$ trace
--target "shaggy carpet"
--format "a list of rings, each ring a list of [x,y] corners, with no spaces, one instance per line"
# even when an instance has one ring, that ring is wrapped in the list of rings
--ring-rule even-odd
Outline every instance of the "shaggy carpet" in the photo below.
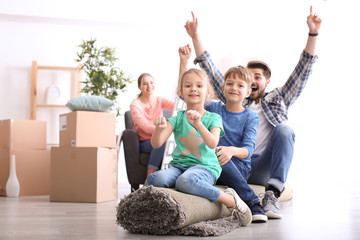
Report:
[[[180,235],[203,236],[219,236],[227,233],[241,226],[230,214],[226,207],[221,204],[211,202],[201,197],[186,194],[178,192],[172,189],[150,187],[143,187],[121,199],[117,207],[117,223],[130,232],[137,233],[157,235]]]

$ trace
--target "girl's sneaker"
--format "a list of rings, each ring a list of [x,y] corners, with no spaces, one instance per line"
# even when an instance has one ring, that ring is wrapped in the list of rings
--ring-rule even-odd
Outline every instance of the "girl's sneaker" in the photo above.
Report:
[[[232,215],[233,217],[234,215],[239,222],[240,220],[241,225],[243,226],[247,226],[251,223],[252,219],[252,214],[250,209],[245,202],[243,202],[234,189],[230,188],[228,188],[223,191],[226,193],[231,194],[234,198],[236,203],[234,208],[228,208]]]

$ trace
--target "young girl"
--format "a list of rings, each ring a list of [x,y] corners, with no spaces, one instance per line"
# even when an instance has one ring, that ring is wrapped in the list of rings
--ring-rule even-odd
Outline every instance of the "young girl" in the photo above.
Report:
[[[204,108],[205,101],[212,93],[208,77],[202,70],[194,69],[190,69],[184,73],[180,79],[177,92],[183,99],[187,105],[187,111],[179,111],[176,116],[167,120],[163,117],[159,117],[154,120],[155,130],[151,139],[151,143],[154,148],[160,148],[173,131],[176,145],[172,155],[173,159],[169,164],[169,168],[151,174],[147,179],[145,185],[152,185],[158,187],[163,187],[174,188],[179,191],[203,197],[213,202],[219,202],[227,206],[232,213],[239,220],[243,226],[247,226],[251,222],[252,216],[250,210],[233,189],[228,188],[223,192],[213,185],[219,177],[221,172],[221,168],[219,164],[215,153],[215,149],[219,141],[220,136],[224,135],[221,117],[215,113],[207,112]]]

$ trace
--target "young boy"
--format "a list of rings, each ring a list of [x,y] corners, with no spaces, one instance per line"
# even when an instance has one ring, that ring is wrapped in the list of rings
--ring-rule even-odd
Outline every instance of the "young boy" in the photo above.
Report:
[[[248,109],[243,106],[243,102],[251,93],[251,86],[253,77],[251,72],[242,66],[231,67],[226,73],[224,85],[222,86],[226,101],[226,105],[220,101],[212,101],[204,108],[209,111],[217,113],[222,117],[225,134],[220,140],[217,149],[217,153],[218,161],[222,168],[222,172],[219,179],[221,183],[235,190],[240,197],[249,207],[252,213],[252,222],[266,222],[267,218],[258,198],[248,184],[247,179],[250,173],[251,165],[250,159],[252,155],[255,143],[257,128],[259,121],[257,114]],[[180,62],[180,76],[186,69],[191,53],[191,49],[189,45],[179,48]]]

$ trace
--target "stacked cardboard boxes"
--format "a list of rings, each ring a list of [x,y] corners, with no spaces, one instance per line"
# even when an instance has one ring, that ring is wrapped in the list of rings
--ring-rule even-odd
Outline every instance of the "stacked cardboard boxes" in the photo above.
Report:
[[[50,192],[50,201],[71,202],[97,202],[112,201],[117,199],[117,158],[115,125],[116,123],[115,114],[104,112],[76,111],[60,115],[59,124],[60,122],[59,147],[53,147],[51,150],[51,169]]]
[[[20,187],[19,196],[34,195],[48,195],[50,186],[50,151],[46,149],[46,121],[30,120],[18,120],[9,119],[0,121],[0,196],[6,196],[6,183],[9,177],[11,155],[15,155],[16,167],[16,172]]]

